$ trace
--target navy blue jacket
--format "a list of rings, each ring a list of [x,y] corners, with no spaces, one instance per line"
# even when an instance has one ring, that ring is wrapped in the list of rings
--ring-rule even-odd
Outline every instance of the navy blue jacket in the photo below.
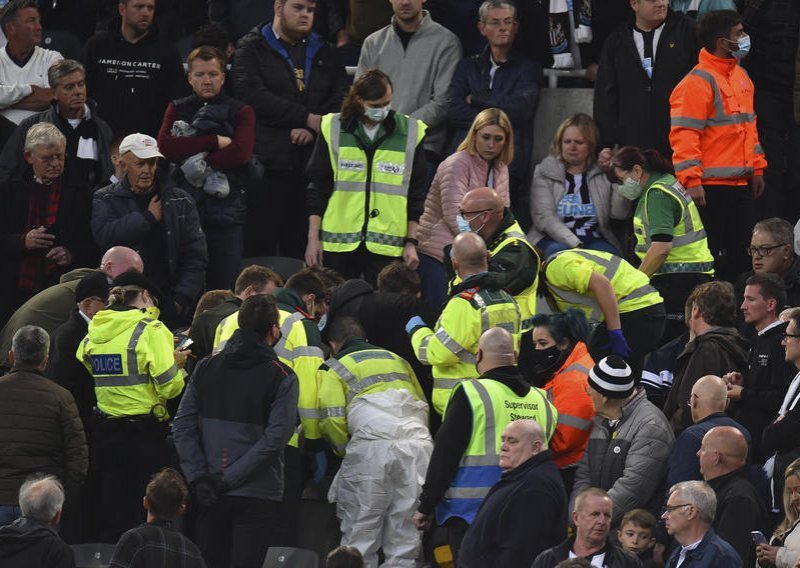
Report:
[[[686,552],[686,558],[680,568],[742,568],[742,560],[731,545],[718,536],[713,529],[709,529],[696,549]],[[666,564],[666,568],[675,568],[679,558],[681,547],[677,546],[673,551]]]
[[[480,54],[459,61],[453,75],[448,93],[449,104],[448,121],[453,133],[447,154],[452,154],[465,137],[478,113],[487,108],[499,108],[507,114],[512,124],[514,136],[514,159],[509,166],[509,172],[515,181],[525,181],[529,174],[533,140],[533,118],[535,113],[542,73],[541,65],[513,50],[509,55],[509,59],[496,70],[491,89],[489,88],[491,63],[489,47]],[[471,96],[471,105],[466,102],[467,96]]]
[[[489,491],[463,540],[458,560],[459,567],[502,568],[528,568],[541,552],[561,542],[566,536],[568,500],[561,476],[553,461],[551,452],[547,450],[534,456],[513,470],[503,473],[500,480]]]

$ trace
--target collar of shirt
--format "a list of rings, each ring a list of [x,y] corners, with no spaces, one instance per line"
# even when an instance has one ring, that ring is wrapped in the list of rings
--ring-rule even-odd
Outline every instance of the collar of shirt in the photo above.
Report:
[[[760,331],[758,332],[758,336],[761,336],[771,329],[780,325],[784,323],[782,320],[778,319],[764,328]]]

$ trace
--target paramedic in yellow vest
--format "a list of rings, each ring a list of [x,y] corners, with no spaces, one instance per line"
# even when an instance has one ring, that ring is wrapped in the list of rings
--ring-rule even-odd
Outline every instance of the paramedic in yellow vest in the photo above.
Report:
[[[597,324],[589,342],[589,352],[594,360],[598,360],[609,354],[614,354],[629,362],[636,376],[640,375],[644,357],[658,346],[664,328],[665,312],[663,300],[658,292],[649,282],[649,278],[620,257],[607,252],[587,249],[570,249],[552,254],[545,262],[541,270],[542,289],[551,308],[555,311],[563,312],[570,308],[582,309],[590,323]]]
[[[409,363],[390,351],[369,344],[365,339],[366,335],[358,319],[340,316],[326,333],[334,355],[318,370],[319,402],[322,435],[344,459],[328,493],[329,500],[336,505],[342,535],[341,546],[354,546],[362,553],[366,566],[378,566],[378,549],[383,549],[385,566],[414,567],[421,548],[421,540],[412,520],[433,447],[428,425],[428,403]]]
[[[390,109],[392,98],[392,82],[386,74],[374,68],[366,72],[356,80],[343,103],[341,113],[325,115],[322,119],[320,133],[308,165],[309,184],[307,198],[309,217],[308,243],[304,259],[309,266],[320,264],[334,269],[347,279],[362,277],[375,287],[380,269],[399,258],[415,269],[418,264],[417,247],[417,229],[427,192],[425,151],[423,146],[426,124]]]
[[[447,527],[453,557],[457,559],[461,541],[490,488],[499,480],[502,472],[499,461],[503,430],[511,421],[522,419],[533,419],[540,425],[544,433],[545,443],[549,443],[554,433],[558,419],[558,412],[548,400],[545,392],[528,384],[517,367],[517,343],[514,337],[502,328],[494,328],[482,334],[476,360],[480,377],[462,382],[454,389],[441,427],[437,433],[433,452],[414,521],[419,530],[428,530],[435,524]]]
[[[482,238],[474,233],[460,233],[454,240],[451,263],[461,281],[451,292],[449,299],[433,329],[429,328],[419,316],[411,317],[406,325],[416,357],[423,364],[432,366],[433,383],[432,402],[435,411],[442,415],[453,388],[462,381],[475,378],[479,375],[475,366],[479,340],[482,334],[492,327],[501,327],[511,333],[518,347],[521,330],[520,310],[513,298],[497,284],[498,275],[488,271],[488,252]]]
[[[672,162],[654,150],[640,150],[634,147],[624,147],[617,151],[612,158],[609,176],[622,196],[637,203],[633,221],[636,244],[635,252],[641,261],[639,270],[649,276],[651,284],[659,291],[664,300],[667,318],[662,344],[685,332],[684,304],[691,291],[698,285],[709,281],[714,273],[714,259],[709,249],[705,228],[696,204],[673,174]]]
[[[115,542],[123,532],[141,522],[141,491],[152,475],[170,463],[171,456],[166,444],[169,416],[167,401],[180,395],[185,385],[182,368],[190,352],[175,348],[172,332],[159,319],[156,288],[145,276],[131,271],[118,276],[113,282],[107,307],[97,313],[88,325],[88,334],[79,345],[76,355],[93,376],[97,401],[92,429],[93,451],[99,475],[98,483],[102,514],[100,535],[104,542]]]
[[[502,199],[493,188],[484,187],[471,190],[465,194],[460,204],[458,222],[462,230],[475,232],[485,240],[490,255],[488,271],[499,274],[498,284],[513,296],[519,305],[523,322],[535,315],[538,278],[540,259],[534,248],[526,240],[525,235],[510,208],[504,207]]]

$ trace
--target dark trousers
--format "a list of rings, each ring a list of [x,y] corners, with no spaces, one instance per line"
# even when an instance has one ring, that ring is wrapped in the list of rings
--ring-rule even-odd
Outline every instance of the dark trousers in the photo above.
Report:
[[[666,311],[666,322],[660,345],[665,344],[679,336],[686,331],[685,310],[685,303],[692,290],[698,285],[710,281],[712,276],[698,273],[678,273],[653,276],[650,284],[656,288],[664,299],[664,304]]]
[[[378,275],[383,268],[392,262],[400,259],[376,254],[369,252],[363,242],[355,251],[340,253],[324,252],[323,257],[324,265],[337,271],[346,279],[362,278],[376,288]]]
[[[262,566],[269,546],[274,546],[275,528],[278,515],[278,502],[262,499],[232,496],[223,496],[216,505],[209,507],[199,507],[196,534],[197,543],[209,568],[256,568]]]
[[[241,269],[244,243],[243,238],[243,228],[240,224],[227,227],[210,227],[204,228],[208,251],[209,262],[206,274],[206,290],[212,290],[223,289],[228,290],[233,289],[235,281]]]
[[[764,173],[765,193],[755,204],[757,219],[772,217],[781,217],[793,223],[800,215],[800,166],[800,127],[795,123],[793,111],[793,101],[791,89],[783,91],[773,90],[757,85],[754,97],[754,105],[758,120],[757,124],[759,140],[764,150],[768,165]]]
[[[632,352],[627,361],[633,372],[636,384],[640,383],[644,357],[658,347],[664,328],[666,312],[663,303],[630,312],[620,314],[621,328]],[[589,351],[593,359],[597,361],[610,354],[608,330],[605,323],[601,323],[595,330],[589,342]]]
[[[284,450],[284,492],[283,499],[278,505],[280,515],[275,524],[275,546],[283,546],[296,547],[298,539],[299,519],[299,513],[303,487],[303,481],[300,449],[287,445]]]
[[[143,522],[145,517],[142,501],[146,486],[152,475],[170,463],[166,441],[167,425],[150,418],[124,419],[107,419],[96,417],[93,426],[101,507],[101,522],[99,535],[102,542],[116,543],[123,532]]]
[[[707,235],[709,248],[715,260],[715,274],[717,278],[733,282],[740,273],[750,270],[751,264],[746,250],[749,245],[754,219],[752,192],[749,186],[737,186],[705,185],[706,205],[699,210]]]
[[[463,519],[459,517],[450,517],[443,525],[447,531],[448,541],[452,554],[454,562],[454,566],[458,568],[458,557],[464,537],[470,525]]]
[[[308,180],[302,170],[265,170],[262,183],[250,188],[246,194],[246,218],[244,230],[245,256],[282,256],[303,259],[307,242],[308,216],[305,201]]]

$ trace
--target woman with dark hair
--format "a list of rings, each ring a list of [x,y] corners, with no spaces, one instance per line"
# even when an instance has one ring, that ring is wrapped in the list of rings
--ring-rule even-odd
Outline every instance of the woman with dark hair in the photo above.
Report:
[[[321,264],[334,269],[347,279],[363,277],[374,286],[381,268],[400,258],[413,269],[418,266],[417,237],[418,222],[422,213],[427,190],[425,154],[423,144],[426,128],[424,123],[390,109],[393,91],[390,78],[380,70],[372,69],[367,71],[356,80],[343,103],[341,112],[322,116],[320,133],[308,166],[309,183],[307,202],[309,217],[309,231],[305,259],[309,266]]]
[[[587,341],[591,333],[590,327],[583,312],[573,307],[562,313],[538,314],[532,318],[532,331],[523,335],[521,346],[520,369],[532,385],[545,390],[549,399],[559,412],[558,426],[550,443],[553,460],[559,467],[568,495],[571,491],[576,470],[587,444],[592,427],[594,408],[587,392],[589,370],[595,365],[587,349]]]
[[[713,273],[713,257],[710,253],[702,220],[696,205],[673,174],[672,163],[655,150],[643,150],[628,146],[620,149],[612,156],[608,178],[617,185],[617,191],[625,198],[637,202],[633,222],[636,244],[635,253],[641,260],[639,270],[651,277],[651,283],[663,296],[667,313],[667,323],[661,340],[662,345],[684,332],[684,304],[689,294],[697,285],[710,280]]]

